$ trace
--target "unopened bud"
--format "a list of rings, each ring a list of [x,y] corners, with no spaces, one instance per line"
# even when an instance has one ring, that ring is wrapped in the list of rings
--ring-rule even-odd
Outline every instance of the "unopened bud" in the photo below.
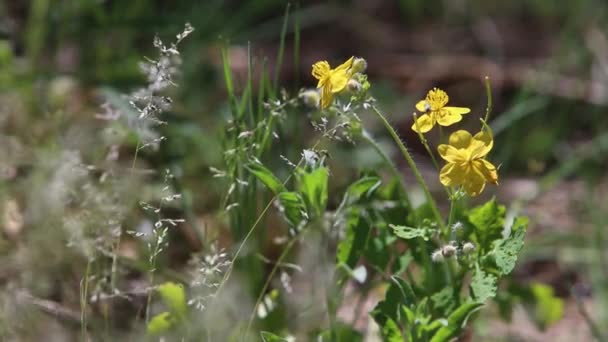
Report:
[[[475,245],[471,242],[467,242],[463,245],[462,249],[463,253],[468,254],[472,252],[475,248]]]
[[[314,89],[310,89],[308,90],[302,91],[299,95],[299,97],[306,106],[316,108],[319,106],[320,99],[320,95],[318,91]]]
[[[463,226],[462,222],[458,221],[459,222],[455,222],[451,227],[451,228],[453,231],[457,231],[463,228]]]
[[[356,92],[360,91],[362,87],[361,83],[354,79],[350,79],[347,84],[347,89],[351,92]]]
[[[456,253],[457,249],[456,247],[450,244],[451,245],[445,245],[441,250],[442,253],[444,257],[449,258],[453,256]]]
[[[363,73],[365,72],[367,67],[367,63],[365,59],[358,57],[354,59],[353,62],[351,69],[353,73]]]
[[[437,250],[433,252],[431,256],[432,261],[437,263],[445,261],[444,260],[444,255],[442,254],[442,250]]]

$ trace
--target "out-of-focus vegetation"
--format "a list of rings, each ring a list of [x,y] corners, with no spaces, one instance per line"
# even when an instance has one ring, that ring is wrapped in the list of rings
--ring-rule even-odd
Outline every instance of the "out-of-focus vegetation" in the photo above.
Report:
[[[462,337],[482,340],[607,339],[608,282],[605,227],[608,79],[608,5],[599,0],[567,1],[299,1],[165,1],[161,0],[97,1],[4,0],[0,5],[0,194],[3,215],[0,245],[0,335],[6,340],[139,339],[180,326],[175,335],[201,339],[241,337],[254,311],[256,331],[321,334],[328,325],[334,328],[326,339],[349,341],[378,335],[368,314],[385,295],[386,288],[375,286],[374,277],[383,278],[374,253],[362,256],[369,275],[351,274],[341,301],[323,303],[316,295],[329,276],[339,236],[326,239],[321,230],[301,239],[291,239],[279,207],[264,208],[274,198],[252,170],[249,157],[256,157],[283,182],[305,150],[314,148],[331,172],[325,203],[306,204],[320,213],[335,214],[354,182],[382,179],[382,186],[364,196],[365,206],[392,201],[403,207],[399,224],[412,224],[411,207],[401,202],[397,183],[378,148],[398,164],[414,208],[425,199],[408,167],[380,122],[372,114],[359,117],[376,144],[322,139],[321,115],[302,106],[297,96],[302,88],[315,88],[309,66],[325,58],[335,65],[353,55],[366,58],[372,94],[413,154],[445,217],[450,204],[417,134],[410,130],[415,103],[434,85],[448,91],[451,103],[468,105],[473,112],[457,127],[476,131],[488,105],[482,80],[487,75],[492,81],[493,107],[490,123],[495,139],[491,160],[500,166],[500,183],[470,204],[480,204],[494,195],[507,205],[506,219],[525,214],[531,218],[521,259],[496,296]],[[153,43],[155,34],[168,46],[188,21],[196,30],[178,45],[179,59],[169,56],[166,72],[175,78],[158,92],[149,66],[161,60]],[[154,103],[152,113],[165,123],[139,120],[143,115],[128,104],[136,96],[140,96],[139,109]],[[308,165],[289,192],[306,194],[299,185],[317,169]],[[372,246],[389,246],[395,237],[387,232],[374,238]],[[338,322],[328,321],[312,304],[333,310]],[[172,99],[171,107],[148,97],[146,90]],[[373,222],[397,214],[375,207]],[[434,147],[443,139],[437,130],[427,136]],[[276,263],[291,246],[296,246],[288,262]],[[212,305],[219,286],[223,306]],[[398,242],[391,247],[393,256],[403,252]],[[262,144],[258,149],[246,150],[252,140]],[[448,308],[428,307],[433,316]],[[182,298],[179,284],[186,284],[187,298]],[[157,221],[169,229],[154,229]]]

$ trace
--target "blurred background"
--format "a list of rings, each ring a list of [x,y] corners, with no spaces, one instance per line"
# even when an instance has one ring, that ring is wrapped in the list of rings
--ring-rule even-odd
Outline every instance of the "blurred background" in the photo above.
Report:
[[[185,198],[187,224],[181,225],[172,235],[162,266],[172,273],[183,269],[192,254],[205,249],[196,238],[199,227],[212,227],[225,247],[235,238],[222,232],[223,219],[218,213],[226,186],[213,178],[210,168],[223,165],[221,136],[229,113],[220,49],[227,46],[237,92],[243,90],[247,72],[249,47],[257,63],[275,66],[288,2],[277,0],[238,1],[224,0],[131,0],[1,0],[0,5],[0,198],[2,206],[0,249],[0,335],[9,340],[39,340],[42,335],[60,341],[78,337],[79,289],[89,251],[99,241],[87,241],[77,224],[102,224],[118,202],[125,203],[126,221],[138,225],[137,203],[160,193],[163,183],[162,175],[143,175],[134,182],[122,178],[118,170],[114,182],[92,185],[76,170],[111,162],[123,166],[131,163],[136,148],[132,137],[99,117],[102,104],[147,82],[138,65],[144,56],[154,56],[154,34],[169,41],[189,22],[196,29],[180,46],[182,62],[178,86],[171,90],[173,109],[163,117],[169,124],[160,128],[167,141],[157,150],[138,156],[143,169],[171,170],[178,175],[176,185]],[[492,1],[470,0],[349,0],[323,1],[309,0],[289,3],[290,24],[297,19],[299,27],[287,26],[280,83],[291,94],[316,84],[310,74],[312,63],[325,58],[334,66],[353,55],[367,59],[371,90],[425,170],[436,191],[441,192],[433,168],[411,127],[414,104],[434,86],[447,90],[452,105],[472,107],[472,117],[482,117],[486,107],[484,76],[491,78],[494,104],[490,123],[497,139],[491,159],[500,165],[501,185],[485,192],[508,204],[510,213],[524,213],[532,219],[523,256],[517,266],[514,282],[548,284],[561,302],[530,310],[521,302],[507,322],[501,318],[500,305],[489,308],[473,327],[474,340],[543,341],[587,341],[608,325],[608,239],[604,228],[608,218],[608,185],[605,172],[608,160],[608,3],[601,0],[560,1],[532,0]],[[352,180],[358,167],[373,168],[378,162],[372,150],[341,144],[331,147],[337,189]],[[288,121],[292,127],[307,127],[289,143],[303,147],[313,133],[307,118],[295,116]],[[120,255],[138,261],[140,248],[134,240],[120,245]],[[391,143],[379,124],[370,119],[369,125],[390,153]],[[280,146],[280,154],[298,156],[302,149]],[[77,202],[59,208],[58,198]],[[136,281],[137,277],[126,274],[123,282]],[[476,119],[461,126],[477,127]],[[102,198],[92,193],[113,194]],[[410,176],[403,164],[405,179]]]

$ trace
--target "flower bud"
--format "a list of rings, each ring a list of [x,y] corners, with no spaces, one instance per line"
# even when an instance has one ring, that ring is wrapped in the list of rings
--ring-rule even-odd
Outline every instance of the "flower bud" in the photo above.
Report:
[[[475,245],[471,242],[467,242],[463,245],[462,249],[463,253],[468,254],[472,252],[475,248]]]
[[[443,256],[447,258],[454,256],[457,250],[458,249],[454,246],[450,244],[442,247],[441,251]]]
[[[351,70],[353,74],[358,73],[363,73],[365,72],[367,67],[367,63],[365,59],[358,57],[356,57],[353,61],[353,63],[351,69]]]
[[[444,255],[442,254],[442,250],[437,250],[433,252],[431,256],[432,261],[437,263],[445,261],[444,260]]]
[[[451,227],[452,231],[458,231],[463,228],[463,226],[462,222],[458,221],[459,222],[455,222]]]
[[[354,79],[350,79],[347,84],[347,89],[351,92],[356,92],[360,91],[362,87],[361,83]]]
[[[311,89],[300,92],[299,97],[306,106],[316,108],[319,106],[320,99],[320,95],[318,91],[315,89]]]

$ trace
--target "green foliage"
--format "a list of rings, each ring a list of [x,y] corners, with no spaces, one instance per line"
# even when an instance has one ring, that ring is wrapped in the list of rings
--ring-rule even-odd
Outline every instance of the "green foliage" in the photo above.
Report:
[[[446,325],[440,328],[433,336],[430,340],[432,342],[446,342],[458,336],[462,331],[465,326],[467,321],[472,314],[483,306],[483,303],[475,302],[469,302],[463,304],[448,316]]]
[[[181,319],[185,318],[187,311],[187,307],[186,294],[183,285],[171,282],[167,282],[159,286],[157,290],[163,301],[166,306]]]
[[[505,207],[497,203],[495,199],[493,199],[469,211],[468,218],[474,228],[474,233],[481,248],[483,251],[490,249],[492,241],[500,238],[504,225]]]
[[[258,162],[249,162],[245,167],[259,180],[275,194],[278,194],[286,190],[284,186],[280,180],[267,168],[262,164]]]
[[[471,282],[471,289],[473,297],[479,302],[485,302],[487,299],[492,298],[496,295],[497,287],[497,279],[495,275],[489,274],[485,272],[477,266],[473,275]]]
[[[534,298],[535,306],[534,304],[533,316],[537,325],[543,330],[548,326],[558,321],[563,317],[564,309],[564,301],[554,295],[553,288],[544,284],[538,283],[534,283],[530,285],[531,292]]]
[[[381,327],[381,334],[384,341],[391,342],[401,342],[405,340],[398,325],[393,319],[382,314],[379,314],[373,317]]]
[[[163,312],[151,318],[147,327],[147,332],[152,335],[160,335],[169,331],[185,321],[187,317],[187,312],[188,308],[186,298],[186,294],[183,285],[171,282],[167,282],[160,285],[157,290],[164,304],[168,307],[169,311]]]
[[[515,220],[512,227],[510,236],[504,239],[501,239],[495,242],[494,249],[487,256],[491,257],[498,268],[499,272],[503,275],[509,274],[514,269],[519,253],[523,247],[527,224],[527,218],[523,217],[515,218]]]
[[[298,228],[304,223],[308,220],[308,216],[307,212],[306,205],[300,193],[294,192],[282,192],[278,194],[278,200],[282,208],[282,213],[286,220],[292,228]]]
[[[176,322],[173,315],[169,312],[163,312],[151,318],[148,324],[147,329],[148,334],[153,335],[160,335],[169,331],[173,327],[175,326]]]
[[[263,342],[285,342],[289,340],[285,338],[284,338],[270,332],[266,331],[262,331],[260,334]]]
[[[337,249],[337,258],[338,264],[343,264],[352,269],[354,268],[363,252],[367,243],[371,229],[365,220],[361,218],[361,210],[356,208],[351,208],[346,215],[345,236],[338,244]]]
[[[321,213],[324,212],[327,203],[328,195],[328,182],[329,172],[326,167],[319,167],[310,172],[298,171],[298,188],[308,208],[308,212],[314,217],[320,217]]]
[[[347,205],[351,205],[363,198],[368,198],[379,188],[382,183],[378,177],[364,177],[350,184],[347,190],[343,202]]]
[[[408,240],[417,238],[421,238],[425,240],[429,239],[432,233],[431,229],[423,228],[416,228],[391,224],[390,227],[398,237]]]

